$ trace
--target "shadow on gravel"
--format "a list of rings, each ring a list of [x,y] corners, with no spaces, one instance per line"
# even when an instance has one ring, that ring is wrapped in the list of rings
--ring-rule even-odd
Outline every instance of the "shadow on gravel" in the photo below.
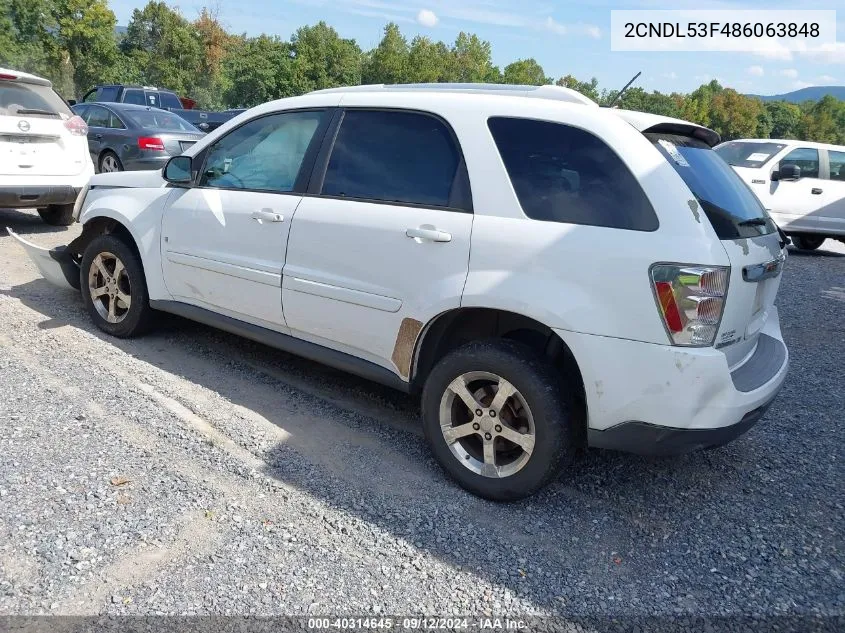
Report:
[[[824,248],[820,248],[817,250],[812,251],[806,250],[800,250],[790,246],[788,249],[789,256],[813,258],[841,258],[845,257],[845,254],[837,252],[825,250]]]
[[[2,208],[0,208],[0,235],[5,236],[9,235],[5,228],[10,227],[16,233],[22,235],[44,233],[54,233],[67,231],[69,227],[59,226],[52,226],[45,223],[36,212]]]
[[[817,394],[810,413],[793,405],[814,376],[801,388],[790,383],[762,422],[744,437],[724,448],[671,459],[653,459],[589,450],[561,478],[532,499],[508,505],[482,501],[456,487],[433,461],[414,423],[417,404],[407,396],[327,368],[175,317],[165,319],[159,332],[133,342],[111,338],[94,328],[75,294],[59,292],[40,279],[3,292],[49,318],[42,327],[75,326],[144,361],[214,391],[291,432],[291,439],[260,452],[270,475],[378,529],[546,609],[568,615],[628,613],[704,613],[830,612],[835,606],[830,587],[838,563],[835,525],[842,520],[841,464],[832,455],[843,439],[841,426],[823,424],[837,408],[837,394]],[[824,374],[845,362],[842,346],[830,351],[832,364],[815,370]],[[221,381],[219,368],[229,366],[244,375]],[[291,423],[291,417],[307,412],[311,424]],[[346,526],[327,524],[327,529],[345,533]]]

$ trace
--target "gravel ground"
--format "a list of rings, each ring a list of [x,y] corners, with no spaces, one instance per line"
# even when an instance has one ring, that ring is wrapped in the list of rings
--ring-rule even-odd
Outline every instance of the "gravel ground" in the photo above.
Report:
[[[77,295],[54,288],[40,278],[20,247],[2,230],[0,252],[0,614],[364,614],[629,616],[844,616],[843,550],[845,455],[845,246],[829,240],[816,254],[791,253],[778,300],[793,364],[783,392],[758,426],[726,448],[677,458],[653,459],[591,450],[542,494],[519,504],[499,505],[474,498],[451,484],[429,455],[418,424],[417,404],[406,396],[283,353],[176,318],[167,318],[156,333],[134,342],[108,338],[92,326]],[[33,212],[0,211],[0,222],[44,245],[66,243],[78,230],[45,227]]]

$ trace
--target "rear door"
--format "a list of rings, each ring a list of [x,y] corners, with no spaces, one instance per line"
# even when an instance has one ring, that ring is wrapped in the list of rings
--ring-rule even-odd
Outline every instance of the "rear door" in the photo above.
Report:
[[[425,323],[436,314],[459,306],[468,270],[472,217],[469,185],[460,147],[448,123],[428,113],[402,110],[346,109],[327,161],[325,174],[315,174],[310,194],[301,203],[293,220],[283,280],[283,302],[286,322],[294,335],[355,355],[392,370],[404,377],[408,377],[416,337]]]
[[[845,237],[845,148],[841,151],[821,150],[827,153],[828,161],[827,179],[823,181],[823,204],[815,214],[820,231]]]
[[[73,115],[70,109],[49,86],[14,80],[0,79],[0,175],[15,176],[59,176],[79,174],[88,162],[85,153],[85,137],[71,134],[64,124]]]
[[[727,164],[703,141],[680,135],[645,133],[688,186],[713,227],[730,259],[731,267],[727,297],[719,329],[716,336],[715,347],[725,352],[730,367],[740,363],[753,351],[770,315],[777,313],[774,305],[785,255],[776,226],[752,191]]]
[[[89,127],[88,138],[88,144],[90,153],[95,165],[98,165],[98,158],[102,150],[106,145],[106,136],[109,131],[111,116],[111,112],[102,106],[90,105],[88,108],[86,121]]]

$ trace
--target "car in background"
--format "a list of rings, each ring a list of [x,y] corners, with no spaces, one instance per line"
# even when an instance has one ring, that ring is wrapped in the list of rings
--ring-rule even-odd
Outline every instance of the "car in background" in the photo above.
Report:
[[[88,145],[91,158],[98,172],[112,172],[128,170],[150,170],[161,169],[169,157],[181,154],[205,134],[177,115],[168,111],[145,106],[113,103],[84,104],[73,105],[72,110],[88,124]]]
[[[796,140],[756,139],[740,139],[720,144],[715,148],[717,153],[731,165],[744,182],[748,184],[775,221],[799,249],[816,250],[829,237],[845,242],[845,146],[840,146]]]
[[[13,208],[37,208],[42,219],[50,225],[67,225],[72,223],[73,207],[78,193],[87,183],[94,170],[86,148],[87,127],[84,121],[74,114],[53,88],[49,80],[26,73],[0,67],[0,207]]]
[[[184,104],[195,104],[193,100],[179,97],[172,91],[151,86],[141,86],[117,84],[95,86],[82,97],[81,103],[97,102],[122,103],[148,106],[167,110],[178,115],[204,132],[212,131],[235,116],[227,112],[213,112],[190,108],[186,108]]]

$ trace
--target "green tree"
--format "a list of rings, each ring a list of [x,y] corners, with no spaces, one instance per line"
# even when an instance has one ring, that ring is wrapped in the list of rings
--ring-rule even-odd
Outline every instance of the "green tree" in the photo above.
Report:
[[[442,42],[432,42],[428,37],[418,36],[411,41],[408,57],[408,81],[420,83],[443,82],[452,81],[451,53],[447,45]]]
[[[366,84],[393,84],[409,82],[409,65],[410,49],[407,41],[395,23],[389,23],[384,30],[384,35],[377,47],[366,56],[362,72],[362,82]]]
[[[827,95],[820,100],[814,103],[804,115],[802,125],[802,139],[819,142],[838,144],[845,144],[845,102],[837,99],[831,95]]]
[[[200,62],[199,74],[191,95],[198,103],[200,107],[218,109],[224,106],[223,96],[228,88],[228,75],[223,72],[223,62],[229,51],[236,45],[237,39],[231,35],[224,29],[219,20],[216,9],[203,8],[199,16],[193,23],[199,38],[202,51]]]
[[[115,69],[119,52],[114,34],[116,19],[106,0],[63,0],[53,3],[53,21],[57,28],[54,35],[58,47],[66,57],[72,71],[76,94],[80,94],[98,82],[118,80]]]
[[[765,110],[760,100],[742,95],[731,89],[723,89],[712,97],[710,113],[710,119],[711,127],[721,135],[724,141],[739,138],[755,137],[757,129],[759,115]]]
[[[520,85],[543,85],[552,82],[546,76],[540,64],[533,58],[519,60],[512,63],[505,67],[502,76],[502,83]]]
[[[493,65],[491,44],[487,41],[483,41],[475,35],[460,32],[452,49],[452,70],[450,74],[450,81],[469,83],[489,82],[493,83],[501,81],[501,74],[498,68]]]
[[[771,101],[765,103],[764,106],[771,120],[772,124],[770,135],[773,138],[788,139],[795,139],[799,133],[802,119],[802,114],[800,106],[783,101]]]
[[[341,38],[335,30],[322,21],[313,26],[305,26],[298,29],[291,39],[291,53],[294,59],[293,73],[294,93],[300,94],[314,90],[350,85],[356,85],[361,83],[363,56],[360,48],[354,40]]]
[[[168,88],[182,95],[190,95],[200,79],[203,51],[202,43],[197,29],[176,10],[171,8],[163,1],[152,0],[142,9],[134,10],[121,45],[122,52],[132,58],[144,82]]]
[[[275,37],[262,35],[254,38],[245,38],[231,47],[231,52],[223,59],[223,72],[227,79],[224,97],[225,103],[231,107],[249,107],[272,100],[297,94],[294,90],[293,71],[294,60],[291,56],[290,44]]]

